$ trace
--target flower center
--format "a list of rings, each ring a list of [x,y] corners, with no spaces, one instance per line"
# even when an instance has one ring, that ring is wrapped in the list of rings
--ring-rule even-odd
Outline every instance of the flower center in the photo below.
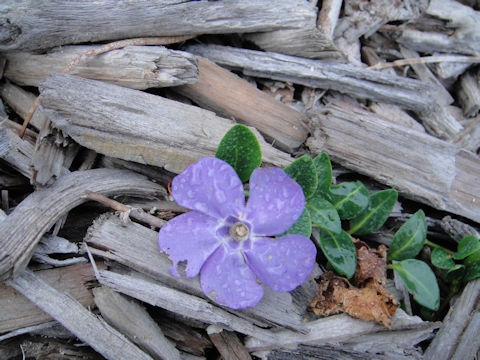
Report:
[[[247,239],[249,234],[249,230],[247,226],[244,223],[240,222],[235,222],[231,227],[229,233],[232,239],[236,241],[243,241]]]

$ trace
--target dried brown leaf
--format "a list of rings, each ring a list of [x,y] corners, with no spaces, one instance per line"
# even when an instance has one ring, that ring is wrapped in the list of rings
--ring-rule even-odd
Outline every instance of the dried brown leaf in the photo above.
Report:
[[[346,278],[334,275],[331,271],[322,275],[317,281],[319,286],[317,295],[310,304],[309,309],[317,315],[326,316],[343,312],[347,313],[353,317],[369,321],[376,321],[390,328],[391,324],[391,319],[399,304],[387,290],[385,286],[386,282],[386,256],[387,248],[382,245],[376,250],[372,250],[363,242],[354,239],[355,244],[357,251],[357,266],[353,281],[356,286],[352,285]]]

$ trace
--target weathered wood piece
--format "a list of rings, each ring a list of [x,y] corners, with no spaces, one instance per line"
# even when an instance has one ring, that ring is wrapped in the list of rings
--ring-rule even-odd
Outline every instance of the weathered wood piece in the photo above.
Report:
[[[97,280],[103,285],[110,287],[114,290],[130,296],[155,306],[157,306],[193,319],[199,320],[206,323],[218,325],[245,334],[253,336],[264,341],[270,341],[275,342],[275,335],[268,330],[260,328],[252,323],[214,305],[201,298],[181,292],[165,286],[158,282],[139,273],[123,274],[119,274],[111,271],[99,270],[97,273]]]
[[[106,321],[133,342],[146,351],[155,358],[170,360],[180,360],[180,353],[169,340],[167,340],[158,326],[148,313],[145,308],[138,303],[106,287],[93,288],[94,299],[95,303],[99,309],[102,316]]]
[[[472,359],[479,349],[480,341],[478,334],[480,327],[479,309],[480,289],[480,278],[467,283],[460,297],[450,309],[443,322],[442,326],[430,344],[425,353],[425,360],[462,359]]]
[[[139,91],[101,82],[63,74],[53,74],[40,85],[42,96],[41,107],[55,126],[65,132],[81,145],[106,155],[147,164],[161,166],[172,172],[178,173],[191,163],[205,156],[213,156],[220,141],[225,134],[233,125],[231,121],[216,116],[210,111]],[[290,156],[270,146],[258,135],[261,144],[264,162],[282,166],[290,162]]]
[[[443,138],[449,138],[458,133],[462,127],[454,117],[435,101],[435,97],[431,93],[433,88],[418,80],[367,70],[348,64],[329,63],[324,61],[305,59],[279,54],[214,45],[192,45],[187,47],[187,50],[199,56],[203,56],[220,65],[235,69],[239,69],[246,75],[268,78],[300,84],[313,88],[332,89],[359,98],[399,105],[403,108],[418,112],[426,128],[434,135]]]
[[[398,126],[360,108],[343,103],[330,103],[319,115],[314,134],[306,143],[313,153],[328,152],[333,160],[348,168],[370,176],[378,181],[398,189],[403,195],[442,210],[449,211],[469,218],[476,221],[480,221],[480,208],[478,197],[480,190],[480,160],[472,153],[460,150],[453,145],[423,133]]]
[[[9,286],[1,284],[0,287],[0,333],[2,333],[48,322],[52,320],[50,316],[42,311],[22,295]],[[89,264],[85,265],[76,265],[55,269],[43,270],[36,272],[36,276],[63,293],[68,293],[85,307],[94,305],[92,293],[88,290],[87,283],[95,280],[92,268]]]
[[[60,266],[65,266],[87,262],[86,257],[73,257],[61,260],[50,257],[51,254],[79,254],[79,250],[77,245],[63,238],[48,234],[41,238],[40,242],[35,249],[32,257],[35,261],[52,265],[57,267]]]
[[[321,8],[318,15],[317,22],[317,27],[325,34],[332,38],[337,24],[342,6],[343,0],[326,0],[322,1]]]
[[[0,84],[0,95],[11,108],[23,119],[26,117],[35,100],[36,96],[33,94],[12,83],[6,80]],[[30,124],[37,129],[41,129],[46,120],[46,118],[40,110],[37,110],[30,121]]]
[[[185,85],[175,89],[201,106],[214,111],[220,115],[229,118],[234,117],[242,122],[252,126],[275,140],[276,144],[290,151],[299,146],[305,141],[308,131],[305,124],[306,120],[299,112],[277,101],[272,97],[258,89],[229,71],[204,58],[198,58],[199,79],[197,83]]]
[[[277,80],[291,82],[314,88],[332,89],[358,97],[400,105],[411,110],[425,110],[426,105],[430,102],[427,95],[429,87],[419,81],[415,80],[362,69],[348,64],[329,63],[324,61],[305,59],[269,52],[263,52],[216,45],[189,45],[186,50],[197,55],[205,57],[218,64],[229,68],[240,69],[244,74]]]
[[[480,73],[479,69],[474,69],[463,74],[460,81],[458,92],[458,99],[463,109],[464,115],[468,117],[474,117],[479,113],[480,109]]]
[[[0,240],[0,279],[5,280],[18,276],[25,268],[32,255],[34,248],[44,233],[53,226],[58,219],[71,209],[86,201],[84,195],[86,191],[98,192],[106,195],[115,194],[126,194],[153,197],[166,192],[163,188],[149,181],[145,177],[128,171],[104,169],[96,169],[92,170],[74,172],[60,178],[50,188],[32,193],[16,207],[14,211],[4,220],[0,224],[0,232],[3,236]]]
[[[92,253],[120,263],[138,271],[146,274],[171,287],[200,297],[204,297],[198,277],[194,278],[174,277],[170,274],[169,270],[172,264],[167,255],[158,251],[158,233],[148,228],[132,222],[123,225],[118,216],[107,214],[97,219],[89,230],[84,240]],[[239,311],[230,311],[241,316],[254,317],[253,322],[259,322],[261,326],[278,325],[300,330],[302,326],[302,319],[300,315],[303,309],[297,309],[292,303],[292,296],[288,293],[274,292],[265,287],[265,293],[261,302],[255,307]]]
[[[181,85],[196,82],[198,78],[198,72],[195,57],[186,52],[171,50],[161,46],[128,46],[121,49],[114,50],[89,59],[72,68],[70,74],[92,79],[100,80],[131,88],[140,89]],[[5,73],[5,77],[20,85],[29,86],[36,86],[53,72],[61,72],[71,61],[97,46],[67,46],[55,49],[45,54],[39,54],[22,52],[8,53],[5,56],[8,62]]]
[[[245,345],[250,352],[257,351],[270,350],[279,347],[289,347],[301,344],[305,345],[346,342],[351,339],[355,340],[359,336],[376,332],[386,329],[377,323],[355,319],[345,314],[341,314],[327,317],[305,323],[305,329],[308,333],[296,333],[289,330],[283,330],[274,332],[276,343],[269,343],[253,337],[248,337],[245,343]],[[390,334],[397,333],[398,335],[407,330],[417,330],[422,329],[431,334],[434,329],[439,325],[426,323],[417,317],[412,317],[408,315],[401,310],[397,310],[392,320],[392,330],[389,330]]]
[[[91,313],[78,302],[67,294],[60,292],[29,270],[26,270],[16,278],[7,282],[12,287],[23,295],[32,302],[59,322],[81,340],[86,342],[102,355],[108,359],[122,360],[143,359],[153,359],[138,348],[129,341],[120,333],[103,321]]]
[[[221,355],[225,360],[252,360],[250,355],[238,337],[235,333],[214,325],[210,325],[207,329],[207,332],[209,337]]]
[[[312,11],[312,6],[306,2],[290,0],[276,1],[274,12],[270,1],[262,0],[253,2],[248,0],[205,2],[190,1],[184,2],[165,0],[153,3],[147,2],[130,2],[120,6],[114,3],[99,1],[78,2],[74,1],[48,1],[36,7],[36,1],[26,0],[4,0],[0,8],[2,28],[0,35],[0,51],[44,49],[60,45],[139,37],[168,36],[191,34],[241,33],[274,30],[285,28],[302,28],[308,19],[316,20],[316,13]]]
[[[14,169],[26,177],[30,179],[33,173],[33,172],[30,166],[31,159],[34,151],[34,146],[28,140],[23,140],[13,131],[7,128],[2,124],[0,124],[0,159],[6,162]]]

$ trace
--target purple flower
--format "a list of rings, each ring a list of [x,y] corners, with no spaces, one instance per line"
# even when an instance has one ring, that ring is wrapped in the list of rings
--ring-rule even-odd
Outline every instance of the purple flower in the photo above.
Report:
[[[234,169],[227,163],[217,158],[207,157],[200,160],[186,168],[184,172],[174,178],[172,184],[172,194],[178,204],[193,210],[174,218],[162,227],[159,234],[159,248],[170,256],[173,264],[170,270],[173,275],[178,277],[177,265],[182,262],[186,261],[185,275],[190,278],[200,274],[201,288],[207,296],[220,304],[236,309],[254,306],[264,297],[262,283],[276,291],[291,291],[304,282],[310,274],[315,263],[316,249],[314,245],[307,237],[296,234],[290,234],[275,239],[270,237],[284,232],[291,227],[300,216],[304,208],[305,200],[301,187],[280,168],[267,168],[255,169],[250,178],[250,195],[246,206],[243,186]]]

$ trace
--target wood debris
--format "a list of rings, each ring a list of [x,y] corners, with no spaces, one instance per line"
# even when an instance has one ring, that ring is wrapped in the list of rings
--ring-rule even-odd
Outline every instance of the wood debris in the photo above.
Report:
[[[314,359],[318,358],[387,359],[473,359],[478,349],[478,279],[468,284],[455,302],[446,302],[436,321],[426,321],[402,311],[387,287],[405,304],[406,311],[420,313],[406,291],[386,277],[386,246],[372,243],[389,244],[396,229],[413,211],[427,204],[428,237],[453,250],[462,236],[480,233],[480,71],[480,10],[475,1],[433,0],[328,0],[320,1],[278,0],[161,1],[151,2],[132,0],[119,6],[103,1],[48,1],[33,7],[31,0],[3,0],[0,7],[0,280],[0,358],[9,360],[17,358],[124,359]],[[261,145],[264,166],[286,167],[298,155],[329,153],[336,182],[362,180],[370,191],[391,187],[399,191],[399,201],[385,228],[355,241],[358,268],[350,281],[325,270],[325,262],[320,252],[312,276],[294,291],[284,294],[267,289],[259,305],[245,310],[230,310],[213,303],[202,293],[199,278],[172,278],[169,258],[158,251],[158,230],[166,221],[188,210],[174,204],[167,188],[173,177],[198,158],[213,156],[222,137],[237,122],[251,127]],[[448,284],[441,283],[442,302],[448,300]]]

